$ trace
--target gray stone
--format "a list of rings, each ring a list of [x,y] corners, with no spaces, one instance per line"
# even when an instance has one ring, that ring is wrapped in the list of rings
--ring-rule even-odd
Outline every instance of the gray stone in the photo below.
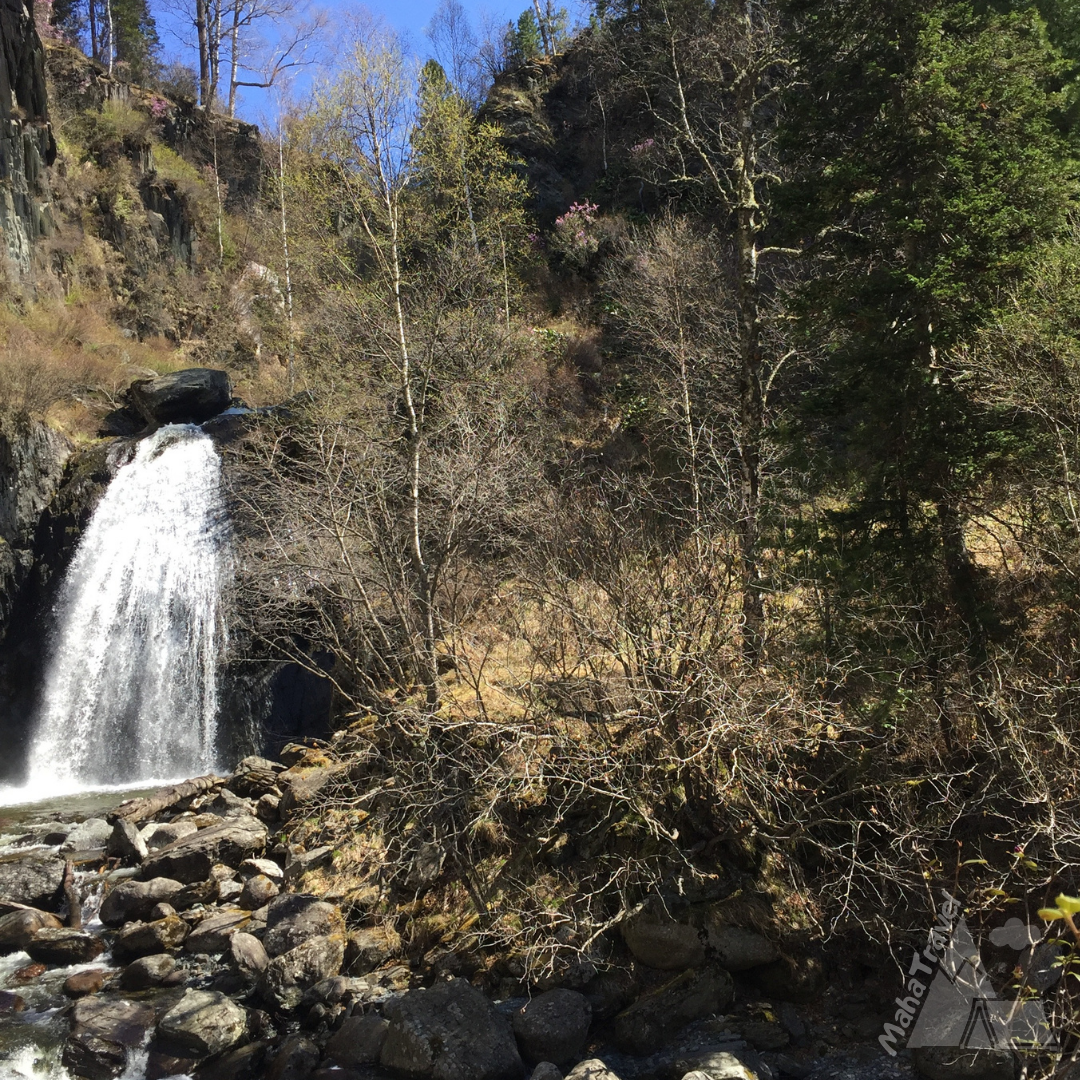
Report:
[[[146,956],[136,960],[125,968],[120,978],[121,987],[128,990],[142,990],[159,985],[176,970],[176,960],[170,954],[164,953]]]
[[[329,846],[323,846],[307,851],[291,852],[284,871],[286,881],[291,882],[298,881],[305,873],[332,865],[333,857],[333,848]]]
[[[310,1039],[298,1037],[288,1040],[275,1057],[266,1076],[266,1080],[306,1080],[318,1064],[320,1055],[318,1048]]]
[[[238,873],[242,881],[246,881],[257,876],[264,876],[279,884],[283,881],[283,870],[274,860],[265,858],[257,859],[245,859],[238,868]]]
[[[163,919],[146,923],[138,921],[126,924],[115,940],[113,946],[113,954],[120,963],[127,963],[144,956],[156,954],[179,948],[184,942],[189,932],[188,924],[177,915]]]
[[[943,1047],[920,1047],[913,1050],[913,1059],[917,1072],[928,1080],[1015,1080],[1017,1057],[1010,1051],[978,1050],[966,1050]]]
[[[156,823],[149,824],[141,831],[140,835],[150,851],[159,850],[186,836],[193,835],[199,830],[191,819],[181,819],[172,822],[160,824]]]
[[[220,862],[233,867],[245,859],[259,852],[265,847],[267,833],[266,826],[252,817],[227,818],[220,826],[198,830],[195,834],[181,838],[149,856],[143,866],[143,877],[166,876],[185,883],[200,882],[210,877],[212,867]]]
[[[184,942],[185,951],[194,954],[215,955],[229,950],[232,935],[247,926],[250,921],[250,912],[233,909],[212,914],[201,921]]]
[[[232,934],[229,944],[231,958],[241,974],[252,979],[258,978],[268,966],[270,959],[261,942],[251,934],[241,931]]]
[[[272,899],[268,906],[264,944],[271,957],[287,952],[313,937],[344,934],[345,926],[341,913],[335,906],[310,894],[280,894]]]
[[[32,908],[26,908],[13,911],[0,918],[0,955],[26,950],[35,932],[44,928],[60,929],[64,925],[55,915]]]
[[[676,1074],[681,1074],[683,1078],[691,1077],[695,1080],[759,1080],[758,1074],[732,1053],[720,1051],[713,1051],[694,1055],[677,1063]]]
[[[646,966],[665,971],[680,971],[700,965],[705,959],[705,945],[700,931],[692,926],[647,915],[642,915],[623,924],[622,935],[633,956]]]
[[[352,932],[348,936],[346,951],[347,971],[352,975],[363,975],[372,971],[394,957],[400,954],[402,945],[400,936],[390,925],[366,928]]]
[[[277,823],[280,819],[280,798],[272,794],[268,793],[260,797],[256,805],[256,815],[262,821],[268,823]]]
[[[734,974],[777,961],[779,955],[774,945],[757,932],[736,926],[711,926],[708,931],[708,944],[716,953],[722,966]]]
[[[62,1063],[74,1075],[94,1080],[102,1080],[119,1075],[127,1064],[127,1049],[140,1046],[154,1021],[155,1011],[151,1005],[119,999],[106,999],[95,996],[82,997],[73,1005],[70,1016],[71,1030],[62,1055]]]
[[[209,878],[205,880],[185,885],[173,896],[170,902],[179,911],[185,911],[198,905],[211,905],[219,899],[219,885],[216,880]]]
[[[187,990],[179,1002],[161,1017],[158,1028],[158,1036],[199,1057],[209,1057],[231,1048],[243,1038],[247,1029],[247,1012],[221,992]]]
[[[236,794],[227,788],[222,788],[210,803],[207,808],[210,812],[221,817],[226,817],[250,815],[255,815],[255,803],[251,800]]]
[[[119,818],[114,824],[106,845],[106,852],[110,857],[119,859],[126,864],[139,864],[148,855],[148,848],[137,828],[129,821]]]
[[[266,1043],[259,1041],[240,1046],[200,1068],[198,1072],[198,1080],[262,1080],[266,1077],[265,1060],[268,1047]],[[335,1080],[349,1080],[344,1077],[340,1077]]]
[[[60,849],[62,853],[67,853],[105,849],[113,832],[113,828],[106,820],[99,818],[89,818],[75,826],[68,834]]]
[[[326,1045],[325,1057],[342,1068],[378,1063],[390,1022],[382,1017],[372,1014],[348,1016]]]
[[[733,998],[734,988],[730,974],[719,968],[690,969],[640,999],[615,1017],[613,1023],[613,1043],[624,1052],[644,1056],[657,1052],[688,1023],[724,1010]]]
[[[549,1062],[539,1062],[530,1075],[529,1080],[563,1080],[563,1074],[561,1069],[553,1063]]]
[[[278,886],[270,878],[260,874],[248,879],[241,888],[237,902],[240,907],[250,910],[255,910],[268,904],[279,892]]]
[[[564,989],[553,989],[534,998],[513,1016],[513,1029],[524,1057],[533,1062],[546,1061],[562,1065],[571,1064],[579,1058],[584,1047],[591,1021],[591,1007],[583,995],[575,991]]]
[[[177,911],[171,904],[164,902],[160,902],[154,906],[150,913],[148,921],[155,921],[177,915]]]
[[[244,885],[234,879],[228,879],[219,881],[219,902],[224,903],[238,903],[240,898],[244,891]]]
[[[299,1005],[306,990],[315,984],[340,972],[344,954],[343,938],[338,935],[333,937],[323,936],[312,937],[303,943],[271,960],[260,978],[259,991],[264,1000],[276,1009],[288,1011]]]
[[[278,778],[283,790],[279,811],[282,818],[286,818],[298,810],[315,802],[326,787],[341,770],[339,766],[309,768],[300,774],[284,775]]]
[[[618,1076],[606,1066],[601,1059],[588,1059],[577,1064],[566,1076],[566,1080],[619,1080]]]
[[[171,902],[181,888],[181,882],[168,878],[159,877],[140,881],[131,880],[123,882],[107,893],[101,905],[99,917],[106,926],[118,927],[129,921],[145,919],[159,902]]]
[[[387,1004],[382,1012],[390,1024],[380,1055],[380,1062],[385,1067],[418,1076],[430,1076],[437,1080],[519,1080],[524,1070],[510,1026],[483,994],[462,979],[455,979],[426,989],[411,991]]]
[[[56,909],[61,901],[65,863],[63,859],[50,855],[37,855],[15,854],[0,857],[0,898],[44,910]]]
[[[135,381],[128,390],[128,399],[149,422],[161,424],[174,423],[201,423],[214,417],[229,407],[232,395],[231,383],[226,372],[212,369],[195,368],[178,371],[152,379]]]
[[[105,951],[105,944],[101,939],[88,932],[76,929],[44,927],[35,932],[26,950],[34,961],[51,965],[66,966],[87,962],[94,959]]]

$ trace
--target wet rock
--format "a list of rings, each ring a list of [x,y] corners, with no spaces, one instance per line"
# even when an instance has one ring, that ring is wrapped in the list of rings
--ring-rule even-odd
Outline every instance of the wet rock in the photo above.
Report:
[[[194,954],[216,955],[228,950],[231,937],[250,922],[250,912],[233,909],[210,915],[200,923],[187,939],[184,944],[185,951]]]
[[[176,423],[201,423],[217,415],[229,407],[232,395],[231,383],[226,372],[212,369],[196,368],[175,372],[152,379],[135,381],[129,389],[127,396],[130,402],[148,422],[159,424]]]
[[[372,971],[390,959],[400,954],[402,945],[400,936],[391,926],[363,928],[349,934],[346,947],[346,969],[350,975],[363,975]]]
[[[64,924],[54,915],[31,908],[27,908],[14,911],[0,918],[0,955],[26,950],[35,932],[44,928],[60,929]]]
[[[177,1004],[162,1016],[158,1026],[158,1036],[200,1057],[209,1057],[232,1047],[243,1038],[247,1028],[247,1015],[245,1010],[220,992],[188,990]]]
[[[240,930],[232,935],[229,945],[231,958],[240,974],[253,979],[261,975],[271,960],[262,944],[257,938]]]
[[[197,1080],[263,1080],[266,1074],[265,1063],[268,1047],[265,1042],[257,1041],[237,1048],[197,1070],[196,1074]]]
[[[151,854],[143,866],[143,877],[167,876],[185,883],[201,882],[210,877],[212,867],[220,862],[234,867],[245,859],[260,852],[266,846],[267,828],[253,817],[238,817],[226,820],[219,826],[200,830],[192,835],[184,837]]]
[[[293,893],[280,895],[271,900],[268,906],[264,944],[270,956],[278,956],[315,937],[344,934],[345,926],[341,913],[336,907],[310,894]]]
[[[35,933],[26,950],[34,961],[59,966],[68,966],[93,960],[105,950],[105,944],[101,939],[86,931],[66,928],[42,928]]]
[[[331,1062],[344,1068],[378,1062],[389,1024],[385,1018],[372,1014],[348,1016],[327,1043],[325,1049],[325,1056]]]
[[[730,974],[719,968],[690,969],[640,999],[616,1016],[613,1022],[613,1041],[617,1048],[627,1053],[644,1056],[657,1052],[688,1023],[723,1010],[733,1000],[734,988]]]
[[[646,966],[665,971],[680,971],[700,965],[705,959],[705,944],[699,931],[696,927],[644,914],[622,925],[622,935],[633,956]]]
[[[155,1018],[154,1008],[149,1004],[91,996],[75,1001],[70,1017],[71,1031],[63,1052],[62,1063],[75,1075],[94,1080],[117,1076],[126,1066],[127,1048],[140,1047]]]
[[[21,996],[9,990],[0,990],[0,1015],[7,1015],[12,1013],[21,1012],[26,1009],[26,1002]]]
[[[196,834],[199,830],[191,819],[181,819],[176,821],[162,824],[152,823],[144,828],[140,835],[150,852],[164,848],[182,838]]]
[[[707,939],[709,945],[717,954],[720,964],[728,971],[734,973],[745,971],[777,961],[778,953],[774,945],[757,932],[736,926],[711,926],[708,931]]]
[[[0,857],[0,898],[44,910],[54,910],[61,902],[65,861],[55,856],[16,854]]]
[[[170,878],[158,877],[150,880],[126,881],[115,887],[105,896],[100,909],[99,917],[106,926],[118,927],[129,921],[145,919],[159,902],[171,902],[181,888],[181,883]]]
[[[533,1070],[528,1080],[563,1080],[563,1074],[561,1069],[553,1063],[549,1062],[540,1062]]]
[[[110,857],[119,859],[123,863],[127,865],[135,865],[141,863],[148,853],[148,848],[139,831],[131,822],[119,818],[114,824],[106,845],[106,852]]]
[[[170,901],[177,911],[185,911],[198,905],[209,905],[215,903],[219,897],[219,883],[213,878],[183,886]]]
[[[564,989],[555,989],[537,996],[513,1016],[512,1025],[524,1058],[533,1062],[546,1061],[557,1064],[570,1064],[578,1059],[584,1047],[591,1021],[591,1007],[583,995],[575,991]]]
[[[1016,1058],[1012,1051],[978,1050],[967,1050],[945,1047],[921,1047],[913,1050],[913,1059],[917,1072],[928,1080],[1014,1080],[1016,1073]]]
[[[280,819],[280,798],[272,794],[267,793],[260,797],[256,805],[256,815],[262,821],[268,823],[277,823]]]
[[[274,1059],[266,1075],[266,1080],[303,1080],[311,1074],[317,1065],[320,1057],[318,1048],[310,1039],[300,1037],[291,1039],[285,1043]]]
[[[248,879],[243,885],[237,902],[240,907],[250,910],[255,910],[268,904],[279,892],[278,885],[267,876],[260,874]]]
[[[340,935],[311,937],[302,944],[273,958],[264,971],[259,984],[260,994],[267,1003],[280,1010],[292,1010],[301,1002],[305,990],[324,979],[334,976],[340,971],[344,953],[344,941]]]
[[[47,971],[47,965],[40,963],[32,963],[22,967],[15,971],[12,977],[14,981],[21,984],[25,984],[34,981]]]
[[[63,991],[67,997],[77,998],[96,993],[101,990],[109,973],[104,969],[92,969],[87,971],[77,972],[66,979],[63,986]]]
[[[412,991],[386,1005],[383,1012],[389,1024],[379,1059],[383,1066],[417,1076],[428,1076],[441,1080],[518,1080],[524,1070],[510,1026],[481,992],[459,978],[426,989]]]
[[[618,1075],[608,1069],[604,1062],[599,1059],[588,1059],[577,1064],[567,1075],[566,1080],[619,1080]]]
[[[165,952],[142,957],[128,965],[121,974],[120,983],[122,988],[133,991],[146,989],[160,985],[175,971],[177,966],[175,958]]]
[[[127,924],[116,938],[113,945],[113,954],[119,963],[128,963],[141,957],[169,951],[180,947],[188,936],[189,930],[188,924],[176,915],[164,919],[146,923],[134,922]]]
[[[89,818],[74,827],[68,834],[61,847],[61,853],[67,853],[100,850],[105,849],[111,837],[113,830],[112,826],[102,818]]]
[[[238,868],[238,873],[241,879],[245,882],[256,876],[265,876],[279,885],[283,880],[283,869],[271,859],[261,858],[263,859],[248,859],[243,861]]]
[[[149,1047],[145,1075],[145,1080],[173,1080],[177,1077],[192,1075],[199,1063],[199,1059],[188,1054],[177,1053],[175,1048],[166,1043],[162,1044],[155,1040]]]

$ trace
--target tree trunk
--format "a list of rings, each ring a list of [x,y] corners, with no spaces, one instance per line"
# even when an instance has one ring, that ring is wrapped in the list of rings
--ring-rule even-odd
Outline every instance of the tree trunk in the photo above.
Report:
[[[107,63],[108,74],[112,75],[114,66],[115,54],[115,38],[114,25],[111,0],[106,0],[106,13],[108,40]]]
[[[230,117],[235,116],[235,110],[238,74],[238,51],[240,16],[242,5],[242,0],[233,0],[233,18],[230,30],[230,75],[229,88],[228,111]]]
[[[98,36],[96,10],[96,6],[97,0],[88,0],[88,11],[91,42],[91,57],[96,60],[99,59],[99,50],[100,44]]]
[[[200,104],[205,108],[209,108],[210,100],[210,87],[211,83],[208,30],[208,0],[195,0],[196,26],[198,41],[200,78],[199,82],[200,94]]]

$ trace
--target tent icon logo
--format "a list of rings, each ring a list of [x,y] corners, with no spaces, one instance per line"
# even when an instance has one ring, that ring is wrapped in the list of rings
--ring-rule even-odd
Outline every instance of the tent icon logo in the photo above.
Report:
[[[1023,1050],[1052,1049],[1058,1045],[1038,992],[1050,988],[1061,976],[1055,945],[1041,943],[1043,928],[1012,919],[989,935],[993,945],[1009,947],[1018,953],[1018,965],[1024,976],[1016,997],[1001,997],[992,985],[958,902],[946,892],[938,913],[938,924],[931,930],[925,950],[914,954],[905,985],[905,996],[896,998],[893,1020],[886,1024],[878,1042],[892,1056],[902,1040],[908,1048],[943,1047],[966,1049]]]

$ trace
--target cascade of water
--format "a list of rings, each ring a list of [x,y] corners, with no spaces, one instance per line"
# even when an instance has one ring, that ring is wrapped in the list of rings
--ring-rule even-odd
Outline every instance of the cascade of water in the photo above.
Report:
[[[120,467],[91,518],[61,588],[55,633],[30,755],[28,789],[43,796],[91,787],[186,777],[210,771],[214,765],[216,694],[215,669],[223,635],[218,602],[229,567],[228,523],[221,490],[220,461],[212,440],[196,425],[166,425],[138,445],[132,460]]]

